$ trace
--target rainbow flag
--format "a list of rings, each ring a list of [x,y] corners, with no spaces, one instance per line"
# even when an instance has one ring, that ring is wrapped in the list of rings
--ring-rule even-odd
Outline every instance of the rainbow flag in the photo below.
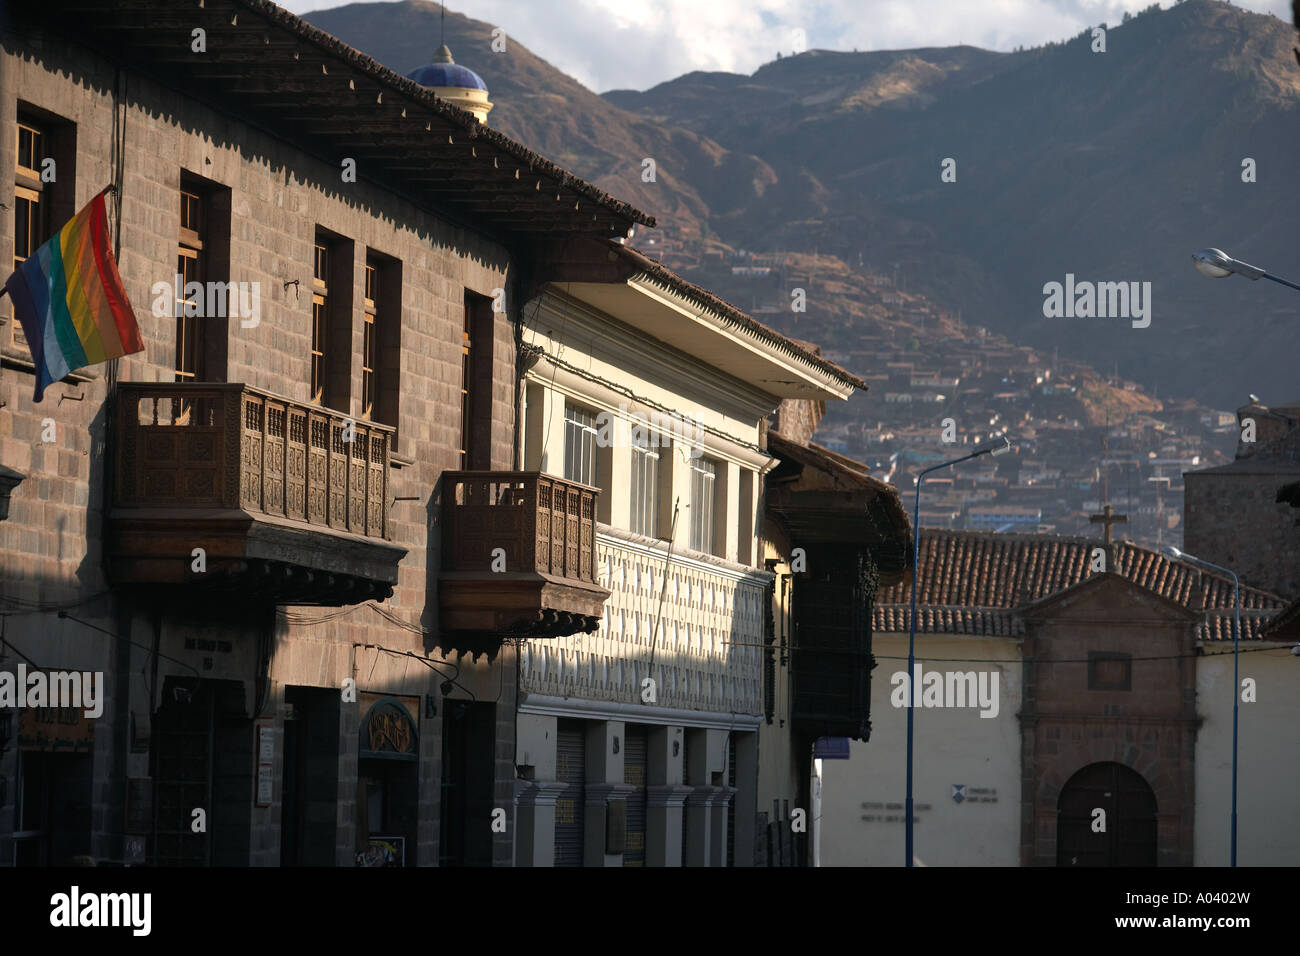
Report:
[[[61,380],[71,371],[144,350],[141,335],[114,260],[109,239],[105,203],[105,190],[94,198],[52,238],[31,255],[7,278],[4,288],[12,300],[36,367],[34,402],[41,402],[46,386]]]

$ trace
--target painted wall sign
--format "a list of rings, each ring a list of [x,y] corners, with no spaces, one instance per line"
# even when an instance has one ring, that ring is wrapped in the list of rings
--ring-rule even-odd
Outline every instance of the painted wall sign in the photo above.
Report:
[[[19,710],[18,731],[18,750],[66,753],[90,753],[93,748],[94,734],[93,719],[85,716],[83,709],[75,707],[32,707]]]
[[[814,759],[841,759],[846,760],[850,759],[850,742],[848,737],[821,737],[816,740],[814,746]]]
[[[863,802],[861,806],[863,810],[876,811],[890,811],[885,813],[870,813],[862,814],[860,819],[865,822],[881,822],[890,823],[905,822],[904,802]],[[913,821],[917,823],[921,822],[920,813],[930,811],[933,805],[926,803],[914,802]]]

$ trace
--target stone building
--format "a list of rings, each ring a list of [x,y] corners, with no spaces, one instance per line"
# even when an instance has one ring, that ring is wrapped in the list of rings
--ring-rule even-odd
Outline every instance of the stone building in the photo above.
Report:
[[[116,255],[147,351],[72,374],[32,404],[32,361],[5,302],[0,329],[0,489],[8,508],[0,527],[0,670],[84,671],[104,676],[103,713],[29,708],[0,714],[0,862],[59,864],[78,857],[137,864],[508,864],[512,861],[517,643],[533,635],[553,637],[594,625],[602,590],[575,564],[514,579],[509,606],[492,615],[483,594],[492,556],[476,551],[474,505],[457,476],[468,469],[499,473],[524,509],[542,510],[539,482],[516,474],[517,348],[524,288],[541,280],[541,245],[622,236],[647,218],[269,2],[210,0],[203,4],[82,0],[52,8],[6,4],[0,42],[0,155],[18,160],[0,182],[0,262],[20,262],[106,184],[112,183]],[[544,551],[577,545],[567,530],[589,499],[548,501]]]
[[[1293,513],[1281,489],[1300,480],[1300,401],[1272,407],[1253,401],[1237,410],[1239,442],[1234,460],[1224,465],[1184,473],[1184,545],[1187,552],[1235,571],[1243,581],[1293,599],[1300,599],[1300,540]]]
[[[764,477],[781,461],[766,441],[766,418],[784,399],[843,400],[862,382],[621,243],[569,243],[525,306],[522,468],[547,474],[571,495],[598,487],[592,549],[597,581],[608,593],[598,630],[553,640],[529,639],[521,649],[517,760],[520,766],[517,861],[520,865],[655,866],[750,866],[768,861],[768,800],[758,798],[763,773],[785,773],[791,755],[774,750],[760,758],[760,733],[772,694],[763,677],[774,574],[765,564]]]
[[[1231,579],[1122,541],[1111,546],[1105,571],[1094,571],[1098,541],[1073,537],[926,530],[921,535],[915,730],[915,855],[924,865],[1227,865],[1229,853],[1233,702],[1240,691],[1238,854],[1240,865],[1293,865],[1300,860],[1300,840],[1282,824],[1300,780],[1300,747],[1293,729],[1300,712],[1293,690],[1297,665],[1284,635],[1268,629],[1286,603],[1270,592],[1242,587],[1241,691],[1232,684],[1233,588]],[[874,609],[874,648],[881,665],[872,675],[874,730],[870,744],[853,744],[851,760],[827,763],[823,774],[823,865],[903,865],[904,857],[905,734],[910,583],[882,589]],[[1105,811],[1104,831],[1096,829],[1098,809]]]

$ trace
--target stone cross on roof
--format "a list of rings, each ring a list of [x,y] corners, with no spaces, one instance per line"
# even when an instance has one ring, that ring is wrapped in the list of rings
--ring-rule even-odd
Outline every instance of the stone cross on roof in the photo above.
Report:
[[[1128,523],[1127,515],[1115,514],[1111,505],[1106,503],[1103,509],[1103,513],[1091,515],[1089,519],[1092,524],[1104,524],[1104,543],[1108,548],[1112,544],[1113,532],[1113,525],[1119,523]]]

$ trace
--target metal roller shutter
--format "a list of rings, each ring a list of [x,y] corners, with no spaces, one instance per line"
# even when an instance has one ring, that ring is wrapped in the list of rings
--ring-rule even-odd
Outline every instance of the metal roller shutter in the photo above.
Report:
[[[647,809],[648,731],[644,725],[626,724],[625,729],[624,782],[636,788],[627,796],[626,848],[623,857],[623,866],[628,867],[643,867],[645,863],[645,849]]]
[[[682,745],[683,769],[683,786],[690,786],[692,782],[690,777],[689,744],[692,733],[691,729],[684,729]],[[681,865],[684,867],[688,865],[688,820],[689,808],[684,802],[682,816]]]
[[[730,796],[728,802],[728,818],[726,860],[726,866],[735,866],[735,822],[736,802],[734,791]],[[727,785],[734,789],[736,785],[736,733],[730,733],[728,744]]]
[[[585,725],[581,720],[557,720],[557,751],[556,780],[568,784],[568,788],[556,803],[556,817],[554,847],[554,862],[556,866],[582,866],[585,798]]]

